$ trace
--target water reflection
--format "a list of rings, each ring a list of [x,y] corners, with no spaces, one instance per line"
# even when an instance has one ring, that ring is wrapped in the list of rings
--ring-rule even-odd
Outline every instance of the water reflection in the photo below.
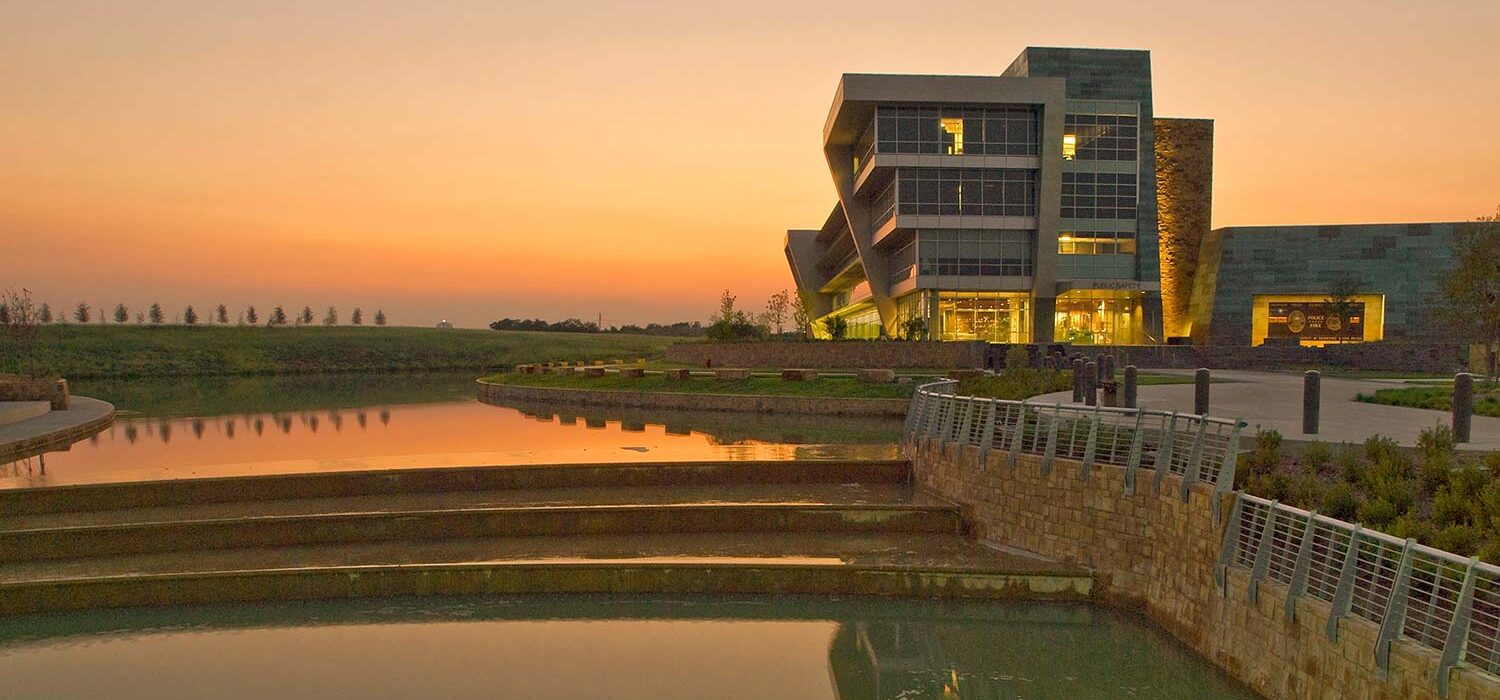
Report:
[[[1144,621],[1108,610],[1043,604],[782,597],[778,598],[548,597],[524,598],[441,598],[322,602],[113,611],[0,620],[0,673],[19,696],[146,698],[166,700],[214,688],[216,697],[492,697],[643,698],[760,697],[855,700],[938,698],[1253,698]]]

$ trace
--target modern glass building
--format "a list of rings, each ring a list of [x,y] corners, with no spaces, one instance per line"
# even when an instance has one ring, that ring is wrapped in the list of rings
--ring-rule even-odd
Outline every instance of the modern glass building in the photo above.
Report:
[[[813,316],[815,333],[826,334],[826,318],[844,318],[848,337],[905,337],[1023,343],[1061,341],[1082,344],[1146,344],[1163,342],[1150,58],[1148,51],[1027,48],[1000,77],[844,74],[824,126],[823,147],[839,197],[821,229],[787,231],[786,251],[798,289]]]

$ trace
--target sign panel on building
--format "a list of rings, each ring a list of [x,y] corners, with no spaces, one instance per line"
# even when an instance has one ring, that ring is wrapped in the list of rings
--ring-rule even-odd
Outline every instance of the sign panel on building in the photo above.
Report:
[[[1298,340],[1323,341],[1361,341],[1364,334],[1364,303],[1349,303],[1347,312],[1343,314],[1330,314],[1327,302],[1269,302],[1267,338],[1293,338]]]

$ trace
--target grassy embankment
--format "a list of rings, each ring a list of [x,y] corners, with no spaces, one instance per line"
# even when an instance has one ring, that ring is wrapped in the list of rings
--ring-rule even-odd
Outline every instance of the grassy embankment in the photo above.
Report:
[[[1362,402],[1416,408],[1448,411],[1452,409],[1453,386],[1426,386],[1384,389],[1379,389],[1373,394],[1359,394],[1356,399]],[[1500,417],[1500,384],[1485,385],[1475,384],[1473,406],[1475,415]]]
[[[681,339],[655,336],[359,326],[285,328],[197,326],[151,326],[51,325],[41,327],[34,354],[36,370],[71,378],[137,377],[456,370],[480,370],[527,362],[652,358],[660,356],[665,347]],[[19,365],[13,348],[0,349],[0,372],[16,371]]]
[[[1423,431],[1414,455],[1389,439],[1374,435],[1362,445],[1345,445],[1335,450],[1322,443],[1312,443],[1294,458],[1281,452],[1281,436],[1273,431],[1260,435],[1256,449],[1242,456],[1236,484],[1252,494],[1372,528],[1402,538],[1416,538],[1419,542],[1465,556],[1475,555],[1491,563],[1500,563],[1500,453],[1491,453],[1480,459],[1455,456],[1452,430],[1441,426]]]
[[[532,374],[504,373],[486,377],[485,381],[508,385],[565,389],[732,395],[792,396],[830,398],[868,398],[905,399],[911,395],[914,384],[887,384],[860,382],[851,377],[823,377],[810,381],[786,381],[778,377],[753,376],[745,380],[720,380],[709,377],[695,377],[683,380],[669,379],[657,373],[637,378],[620,377],[617,373],[608,373],[602,377],[590,378],[579,374]]]

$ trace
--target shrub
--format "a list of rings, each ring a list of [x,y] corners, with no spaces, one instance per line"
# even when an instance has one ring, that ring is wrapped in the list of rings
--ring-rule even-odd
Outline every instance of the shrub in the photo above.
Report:
[[[1301,463],[1309,469],[1315,472],[1323,472],[1330,464],[1332,457],[1329,447],[1324,442],[1312,442],[1305,447],[1301,456]]]
[[[1307,509],[1314,509],[1319,508],[1323,500],[1327,487],[1322,480],[1312,473],[1302,473],[1291,477],[1288,492],[1288,502],[1297,507]]]
[[[1370,461],[1378,463],[1387,458],[1405,457],[1405,454],[1394,439],[1376,434],[1368,438],[1364,444],[1365,457]]]
[[[1325,490],[1318,508],[1319,512],[1330,517],[1343,520],[1353,520],[1357,518],[1359,503],[1354,488],[1348,483],[1339,482],[1331,485]]]
[[[1246,490],[1263,498],[1280,501],[1288,501],[1291,493],[1291,480],[1286,474],[1275,472],[1271,473],[1252,474],[1247,479]]]
[[[1026,347],[1019,344],[1012,344],[1007,351],[1004,360],[1006,372],[1030,369],[1030,357]]]
[[[1361,503],[1357,510],[1357,520],[1365,525],[1378,528],[1392,523],[1400,514],[1395,505],[1381,498],[1371,498]]]
[[[1471,556],[1478,550],[1481,543],[1484,539],[1480,532],[1474,528],[1466,525],[1451,525],[1437,530],[1428,537],[1420,539],[1434,547],[1463,556]]]
[[[1350,483],[1360,483],[1363,473],[1367,470],[1362,458],[1362,452],[1357,447],[1350,445],[1343,445],[1335,455],[1334,462],[1342,479]]]
[[[1277,430],[1268,430],[1259,434],[1256,439],[1256,447],[1246,456],[1246,466],[1251,474],[1265,474],[1277,468],[1282,462],[1281,446],[1283,438]]]
[[[1500,479],[1500,452],[1491,452],[1486,455],[1484,459],[1484,466],[1493,479]]]
[[[1393,536],[1403,539],[1412,538],[1424,543],[1431,543],[1437,531],[1430,522],[1423,521],[1410,513],[1406,513],[1395,519],[1391,524],[1386,527],[1386,531]]]
[[[843,339],[847,333],[848,327],[847,320],[841,317],[830,317],[824,320],[824,327],[830,338],[835,341]]]

